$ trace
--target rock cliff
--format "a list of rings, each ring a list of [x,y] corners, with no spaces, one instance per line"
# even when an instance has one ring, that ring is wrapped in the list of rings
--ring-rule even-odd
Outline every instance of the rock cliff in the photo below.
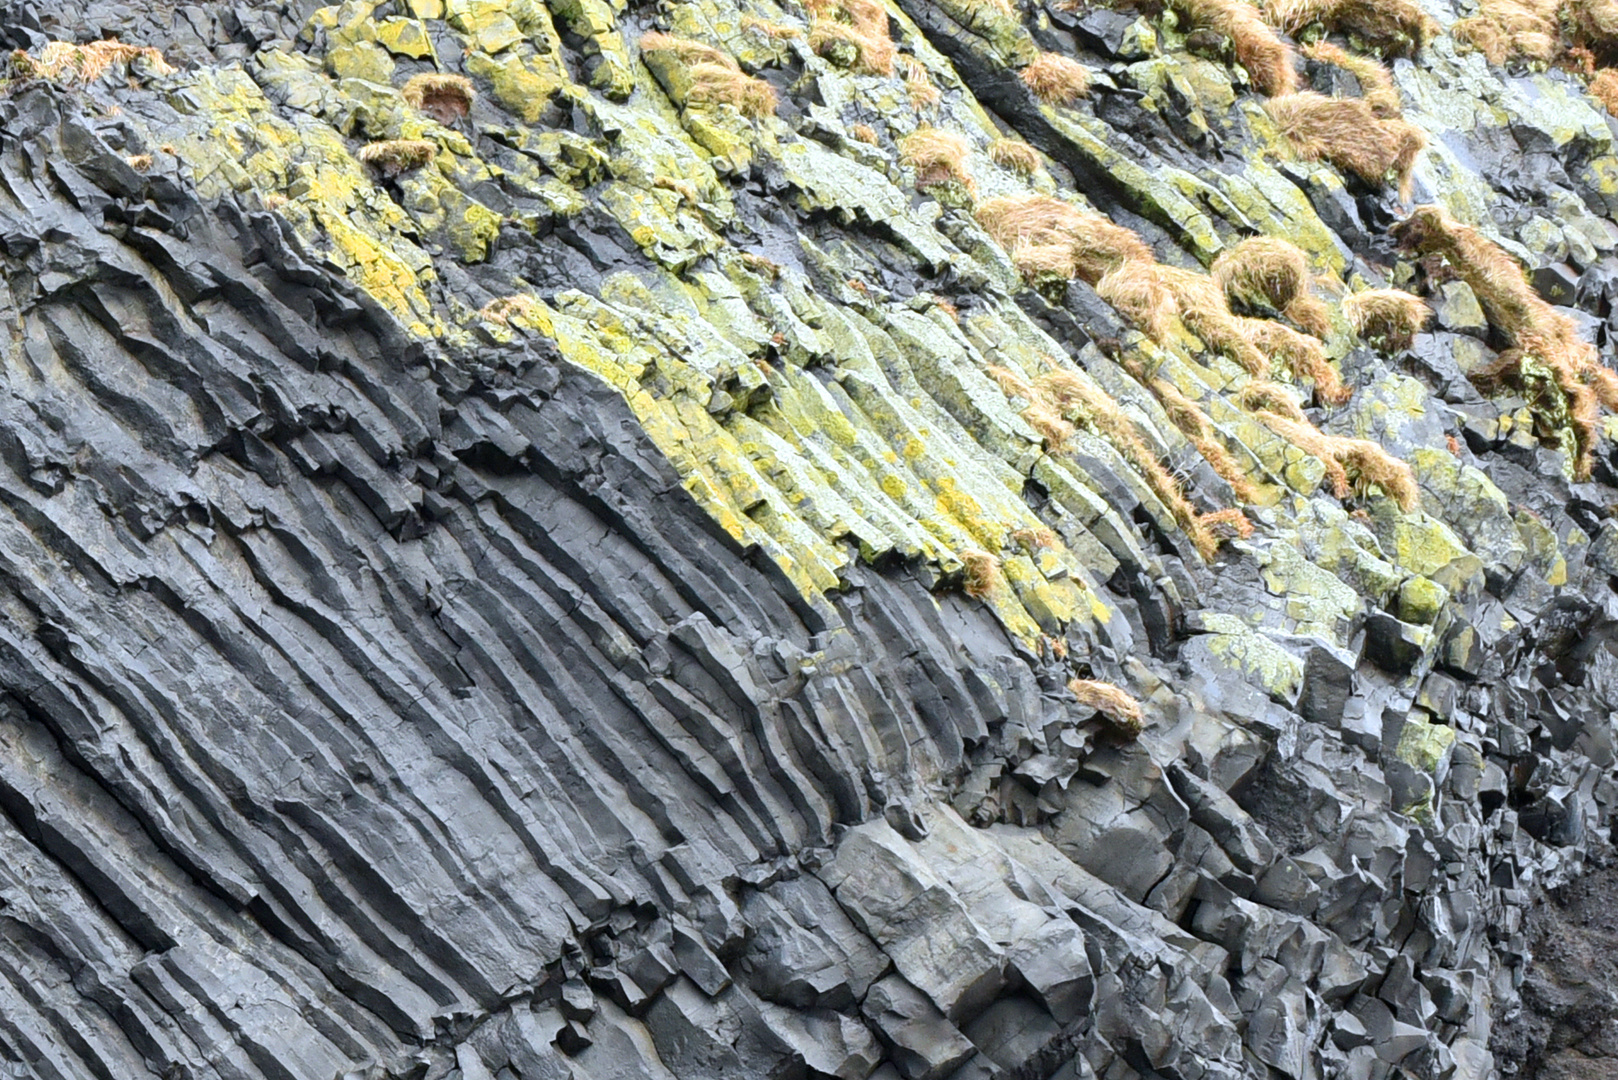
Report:
[[[1618,134],[1617,15],[1594,0],[1087,3],[1083,0],[410,0],[212,4],[3,1],[0,140],[0,1062],[16,1077],[491,1080],[674,1078],[1250,1080],[1581,1080],[1618,1074],[1618,972],[1611,966],[1618,610],[1618,380]]]

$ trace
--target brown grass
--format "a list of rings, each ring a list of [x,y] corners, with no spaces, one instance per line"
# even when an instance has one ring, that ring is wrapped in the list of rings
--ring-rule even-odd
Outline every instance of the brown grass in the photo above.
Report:
[[[1090,80],[1088,69],[1077,61],[1059,54],[1042,52],[1021,71],[1021,79],[1036,98],[1049,105],[1070,105],[1088,94]]]
[[[804,31],[799,28],[771,22],[752,16],[744,16],[740,21],[740,25],[743,30],[758,33],[769,39],[778,41],[787,40],[794,40],[804,37]]]
[[[1139,702],[1127,692],[1111,684],[1095,680],[1074,678],[1068,682],[1067,687],[1081,706],[1092,709],[1101,716],[1116,734],[1128,738],[1137,738],[1144,729],[1144,712]]]
[[[916,57],[909,55],[903,55],[898,59],[904,71],[904,79],[907,95],[913,107],[919,110],[936,107],[941,101],[941,92],[932,82],[925,65]]]
[[[1264,7],[1271,22],[1280,29],[1294,37],[1311,24],[1319,21],[1330,31],[1355,34],[1389,55],[1407,56],[1418,52],[1441,31],[1439,25],[1410,0],[1266,0]]]
[[[1160,462],[1134,424],[1111,397],[1086,383],[1073,372],[1053,368],[1039,376],[1034,382],[1034,390],[1051,400],[1069,420],[1102,436],[1130,463],[1175,519],[1205,561],[1212,560],[1220,541],[1187,498],[1179,482]]]
[[[1239,318],[1231,313],[1224,291],[1213,277],[1177,268],[1161,267],[1159,272],[1164,285],[1174,298],[1182,321],[1210,349],[1231,359],[1250,374],[1259,377],[1267,376],[1269,369],[1268,359],[1252,342],[1249,330]]]
[[[149,154],[130,155],[125,158],[127,164],[136,172],[144,173],[151,169],[154,163],[153,155]]]
[[[1310,280],[1306,255],[1301,249],[1281,238],[1261,236],[1245,239],[1220,253],[1210,268],[1211,274],[1225,292],[1234,309],[1246,308],[1279,313],[1285,310],[1301,292],[1306,292]]]
[[[1132,231],[1117,225],[1099,214],[1088,212],[1052,196],[1032,195],[989,199],[976,209],[977,220],[1016,261],[1021,250],[1029,267],[1043,267],[1069,278],[1077,277],[1093,285],[1106,273],[1131,259],[1149,262],[1155,260],[1150,248]]]
[[[1155,394],[1170,419],[1192,444],[1215,472],[1230,485],[1237,499],[1242,502],[1251,502],[1257,496],[1249,478],[1219,440],[1210,420],[1199,406],[1184,395],[1172,383],[1160,378],[1143,378],[1141,372],[1132,368],[1131,373]]]
[[[1324,346],[1316,338],[1303,335],[1273,320],[1238,320],[1256,348],[1273,360],[1279,360],[1295,380],[1313,384],[1316,395],[1323,404],[1344,405],[1352,395],[1352,390],[1342,384],[1340,376],[1326,359]]]
[[[129,45],[113,40],[101,40],[80,45],[57,41],[47,43],[37,58],[19,50],[12,54],[14,67],[22,74],[67,83],[77,82],[87,84],[98,80],[112,64],[129,64],[138,59],[143,59],[154,73],[162,75],[173,73],[175,69],[167,63],[160,51],[154,47]]]
[[[1255,415],[1278,435],[1295,446],[1322,461],[1326,468],[1326,478],[1337,498],[1346,498],[1352,493],[1364,495],[1371,486],[1377,487],[1406,511],[1413,509],[1419,500],[1419,489],[1409,466],[1388,454],[1382,447],[1372,441],[1325,434],[1305,421],[1260,409]]]
[[[874,146],[879,144],[879,138],[873,128],[865,124],[856,124],[850,130],[852,137],[861,142]]]
[[[1031,556],[1040,550],[1053,548],[1057,541],[1055,533],[1046,526],[1016,529],[1008,534],[1008,540],[1020,546]]]
[[[1411,178],[1417,156],[1426,145],[1424,132],[1400,118],[1381,119],[1363,99],[1327,97],[1309,90],[1272,99],[1264,106],[1299,156],[1308,160],[1325,160],[1374,184],[1385,183],[1390,172],[1395,175],[1401,200],[1409,201]]]
[[[385,177],[390,179],[430,163],[436,158],[437,145],[428,140],[386,140],[370,143],[360,149],[357,155],[359,161],[377,168]]]
[[[963,565],[962,574],[962,589],[968,595],[978,599],[987,599],[998,589],[1001,560],[990,553],[977,549],[970,549],[957,554]]]
[[[523,294],[516,294],[490,300],[478,312],[478,317],[501,326],[508,326],[513,319],[530,320],[539,308],[537,301],[531,296]]]
[[[1161,342],[1169,331],[1172,317],[1179,312],[1173,295],[1165,285],[1159,267],[1153,262],[1130,259],[1103,275],[1094,285],[1099,296],[1154,341]]]
[[[411,77],[401,89],[401,95],[408,104],[443,124],[450,125],[467,116],[476,97],[476,92],[470,80],[463,76],[443,73],[422,73]]]
[[[1310,423],[1289,389],[1281,384],[1259,380],[1246,384],[1237,395],[1238,404],[1249,412],[1267,411],[1302,424]]]
[[[1243,0],[1174,0],[1173,6],[1184,14],[1190,24],[1213,30],[1231,39],[1237,61],[1248,73],[1254,87],[1261,93],[1271,96],[1288,95],[1298,88],[1293,50],[1282,41],[1265,21],[1257,8]]]
[[[955,182],[960,185],[969,193],[976,193],[976,184],[966,164],[971,148],[963,137],[937,128],[922,127],[899,142],[900,159],[903,164],[915,170],[917,189]]]
[[[807,5],[812,18],[808,43],[816,53],[863,74],[892,75],[896,50],[889,33],[889,22],[886,9],[875,0],[809,0]]]
[[[1575,323],[1536,294],[1519,265],[1511,256],[1470,227],[1457,223],[1441,207],[1422,206],[1392,229],[1393,236],[1405,247],[1424,255],[1438,255],[1473,290],[1493,325],[1513,346],[1484,378],[1526,390],[1522,369],[1530,358],[1548,368],[1561,392],[1574,438],[1574,474],[1581,479],[1589,476],[1601,407],[1618,412],[1618,375],[1600,364],[1595,347],[1579,338]]]
[[[1565,0],[1561,7],[1563,21],[1577,45],[1591,60],[1607,64],[1618,62],[1618,3],[1613,0]]]
[[[757,119],[774,114],[778,101],[774,88],[764,80],[748,76],[731,56],[718,49],[700,42],[651,31],[640,38],[640,47],[643,53],[669,52],[686,68],[690,83],[686,105],[732,105],[745,117]]]
[[[1397,352],[1408,348],[1416,334],[1425,328],[1432,315],[1431,308],[1420,298],[1402,290],[1376,289],[1348,295],[1342,302],[1342,310],[1354,332],[1362,339],[1386,351]]]
[[[1618,69],[1604,68],[1599,70],[1589,84],[1588,88],[1590,95],[1600,102],[1610,115],[1618,116]]]
[[[1555,60],[1562,47],[1558,0],[1480,0],[1478,15],[1457,21],[1451,28],[1451,35],[1457,43],[1479,51],[1493,64],[1500,65],[1516,60],[1547,65]],[[1577,8],[1577,4],[1567,4],[1568,9]]]
[[[990,147],[990,158],[998,165],[1025,177],[1031,176],[1041,168],[1041,160],[1039,154],[1028,144],[1019,140],[1002,138],[994,141]]]
[[[1402,101],[1388,69],[1374,58],[1349,52],[1330,42],[1323,40],[1303,48],[1304,55],[1315,61],[1336,66],[1352,75],[1361,88],[1361,98],[1376,116],[1385,119],[1402,117]]]

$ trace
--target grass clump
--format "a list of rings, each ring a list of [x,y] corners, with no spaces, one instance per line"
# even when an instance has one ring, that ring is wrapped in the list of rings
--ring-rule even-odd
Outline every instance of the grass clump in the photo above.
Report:
[[[1453,220],[1440,206],[1423,206],[1393,228],[1393,236],[1406,248],[1424,255],[1438,255],[1474,291],[1491,324],[1511,346],[1487,370],[1474,373],[1473,379],[1487,389],[1506,384],[1524,393],[1542,422],[1542,438],[1560,438],[1564,427],[1570,435],[1574,477],[1589,477],[1601,407],[1618,412],[1618,375],[1600,363],[1595,347],[1579,338],[1575,323],[1536,294],[1516,260],[1476,231]]]
[[[916,187],[921,190],[940,186],[957,185],[968,195],[974,194],[977,188],[966,164],[971,149],[963,137],[937,128],[923,127],[902,139],[899,144],[901,163],[916,171]]]
[[[1402,102],[1389,70],[1381,63],[1370,57],[1351,53],[1332,43],[1322,40],[1303,48],[1304,55],[1313,61],[1332,65],[1349,73],[1361,87],[1361,98],[1376,116],[1383,119],[1402,117]]]
[[[1344,405],[1352,395],[1352,389],[1344,386],[1337,372],[1326,359],[1324,346],[1318,339],[1301,334],[1282,324],[1268,320],[1239,319],[1238,323],[1245,330],[1256,348],[1286,368],[1294,380],[1311,382],[1318,399],[1325,404]]]
[[[1227,357],[1255,377],[1267,377],[1270,367],[1268,359],[1253,343],[1249,327],[1230,311],[1224,290],[1214,277],[1177,268],[1161,267],[1160,273],[1164,286],[1173,297],[1182,321],[1211,350]]]
[[[1032,94],[1042,102],[1052,105],[1070,105],[1088,94],[1090,80],[1089,71],[1078,61],[1056,53],[1042,52],[1021,71],[1020,77]]]
[[[658,32],[649,32],[640,38],[642,54],[667,53],[685,67],[688,82],[685,105],[730,105],[750,120],[773,115],[778,101],[776,90],[765,80],[747,75],[731,55],[703,43]]]
[[[989,199],[976,210],[977,219],[1003,249],[1009,251],[1030,278],[1054,273],[1067,279],[1078,278],[1094,286],[1103,275],[1129,260],[1155,261],[1151,249],[1131,230],[1118,226],[1103,216],[1050,196],[1030,195]]]
[[[1128,738],[1137,738],[1144,729],[1144,712],[1141,705],[1132,695],[1118,687],[1102,681],[1074,678],[1066,685],[1081,706],[1094,710],[1116,734]]]
[[[1383,119],[1363,99],[1328,97],[1309,90],[1271,99],[1264,107],[1298,155],[1307,160],[1324,160],[1373,184],[1385,183],[1390,173],[1395,175],[1401,200],[1409,201],[1415,158],[1426,147],[1426,137],[1420,129],[1399,118]]]
[[[877,0],[809,0],[807,6],[811,15],[809,43],[815,53],[839,65],[863,74],[892,75],[896,51],[889,32],[889,22],[886,10]]]
[[[934,108],[941,102],[942,96],[941,91],[934,85],[924,64],[914,56],[904,55],[900,59],[907,96],[913,108],[920,110]]]
[[[377,169],[385,178],[392,179],[404,173],[424,166],[435,160],[438,146],[429,140],[407,139],[372,142],[361,148],[357,156],[360,161]]]
[[[880,140],[875,130],[868,125],[863,123],[854,125],[849,132],[855,140],[874,146],[879,145]]]
[[[1255,6],[1242,0],[1174,0],[1173,6],[1184,15],[1190,24],[1212,30],[1230,38],[1237,62],[1247,71],[1253,85],[1259,92],[1272,97],[1289,94],[1298,89],[1293,50],[1280,39]]]
[[[101,40],[81,45],[64,42],[49,42],[36,58],[19,49],[12,54],[12,66],[20,76],[41,78],[66,84],[95,82],[114,64],[128,65],[137,60],[143,60],[154,74],[172,74],[175,69],[167,63],[160,50],[154,47],[129,45],[115,40]]]
[[[1518,60],[1546,66],[1555,60],[1562,48],[1558,0],[1480,0],[1477,15],[1457,21],[1451,28],[1451,35],[1457,43],[1482,53],[1491,64],[1502,65]]]
[[[1266,313],[1282,313],[1306,332],[1322,338],[1329,330],[1329,317],[1325,306],[1309,292],[1310,277],[1306,254],[1290,242],[1274,237],[1247,238],[1220,254],[1210,269],[1233,306]]]
[[[1138,365],[1130,365],[1131,374],[1154,393],[1170,419],[1192,444],[1215,472],[1230,485],[1237,499],[1243,503],[1253,501],[1257,494],[1248,476],[1219,440],[1210,420],[1201,408],[1171,383],[1161,378],[1147,378]]]
[[[411,77],[401,89],[401,95],[410,106],[447,126],[467,117],[477,94],[470,80],[461,75],[442,73],[422,73]]]
[[[1604,68],[1599,70],[1589,84],[1588,88],[1590,95],[1600,102],[1610,115],[1618,117],[1618,69]]]
[[[968,595],[978,599],[987,599],[996,591],[1000,574],[1001,559],[987,552],[976,548],[958,553],[958,557],[962,563],[962,589]]]
[[[998,165],[1027,178],[1033,175],[1041,168],[1041,160],[1037,151],[1026,143],[1015,139],[1002,138],[994,141],[990,147],[990,158]]]
[[[541,307],[533,297],[525,294],[516,294],[494,299],[485,304],[477,313],[478,317],[486,321],[502,326],[509,326],[513,320],[531,321]]]
[[[1342,301],[1342,311],[1357,336],[1383,351],[1398,352],[1409,347],[1415,335],[1425,328],[1433,313],[1427,304],[1417,296],[1397,289],[1374,289],[1351,294]]]
[[[1091,386],[1073,372],[1053,368],[1035,379],[1034,389],[1050,400],[1071,423],[1089,429],[1107,440],[1139,473],[1147,485],[1172,515],[1205,561],[1211,561],[1221,542],[1213,526],[1232,522],[1231,515],[1222,511],[1212,522],[1189,502],[1180,483],[1163,465],[1150,448],[1134,423],[1111,397],[1099,389]]]
[[[1161,343],[1169,331],[1172,318],[1180,312],[1175,297],[1165,284],[1160,269],[1155,263],[1131,259],[1104,274],[1095,284],[1097,294],[1151,339]]]
[[[1265,12],[1274,25],[1295,38],[1310,25],[1320,22],[1327,30],[1355,35],[1389,55],[1408,56],[1420,51],[1440,30],[1439,25],[1411,0],[1265,0]]]
[[[1372,441],[1325,434],[1306,421],[1293,403],[1288,416],[1262,408],[1253,414],[1279,436],[1305,452],[1321,460],[1326,469],[1326,477],[1336,497],[1345,498],[1352,494],[1364,495],[1374,485],[1406,511],[1413,509],[1419,500],[1419,489],[1409,466],[1388,454],[1382,447]]]

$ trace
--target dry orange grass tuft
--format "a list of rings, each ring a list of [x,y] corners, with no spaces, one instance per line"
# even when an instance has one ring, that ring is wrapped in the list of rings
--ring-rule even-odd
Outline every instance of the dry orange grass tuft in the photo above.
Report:
[[[640,38],[640,47],[643,53],[668,52],[686,68],[689,85],[686,95],[686,105],[731,105],[745,117],[757,119],[774,114],[778,99],[774,88],[764,80],[748,76],[731,56],[718,49],[700,42],[651,31]]]
[[[357,155],[359,161],[377,168],[385,177],[390,179],[430,163],[436,158],[437,146],[429,140],[386,140],[370,143],[360,149]]]
[[[1385,183],[1390,172],[1396,176],[1401,200],[1409,200],[1411,179],[1417,155],[1427,146],[1424,132],[1400,118],[1381,119],[1363,99],[1327,97],[1309,90],[1271,99],[1264,107],[1299,156],[1311,161],[1323,159],[1374,184]]]
[[[1021,79],[1036,98],[1049,105],[1070,105],[1087,94],[1090,81],[1089,72],[1080,62],[1059,54],[1042,52],[1021,71]]]
[[[770,22],[753,16],[744,16],[740,21],[740,25],[743,30],[754,32],[774,41],[794,40],[804,37],[804,32],[800,28]]]
[[[1106,218],[1050,196],[1030,195],[989,199],[977,208],[976,219],[1016,261],[1021,250],[1028,266],[1095,284],[1104,274],[1129,260],[1155,261],[1150,248],[1132,231],[1114,224]]]
[[[533,297],[523,294],[515,294],[490,300],[478,312],[478,317],[501,326],[508,326],[513,319],[531,320],[539,309],[539,305]]]
[[[1131,259],[1104,274],[1095,284],[1097,294],[1150,338],[1160,343],[1169,331],[1172,317],[1179,312],[1173,295],[1164,284],[1160,268],[1153,262]]]
[[[1377,117],[1387,119],[1402,117],[1402,101],[1388,68],[1373,58],[1349,52],[1332,43],[1322,40],[1303,48],[1304,55],[1313,60],[1335,66],[1349,73],[1360,84],[1361,98]]]
[[[1243,0],[1174,0],[1173,6],[1183,13],[1191,24],[1213,30],[1231,39],[1236,59],[1248,73],[1254,87],[1264,95],[1279,96],[1292,93],[1298,87],[1293,50],[1282,41],[1265,21],[1257,8]]]
[[[978,599],[987,599],[997,590],[1001,562],[999,558],[987,552],[977,549],[970,549],[957,554],[963,565],[962,574],[962,589],[968,595]]]
[[[1144,712],[1139,702],[1127,692],[1111,684],[1095,680],[1074,678],[1067,683],[1068,688],[1080,704],[1097,712],[1117,734],[1129,738],[1138,737],[1144,729]]]
[[[461,75],[438,73],[423,73],[411,77],[401,89],[401,96],[411,106],[445,125],[450,125],[467,116],[476,97],[476,92],[470,80]]]
[[[892,75],[896,51],[890,35],[887,10],[876,0],[808,0],[807,6],[812,18],[808,44],[817,54],[860,73],[874,75]]]
[[[1031,176],[1041,168],[1041,160],[1038,153],[1028,144],[1019,140],[1002,138],[994,141],[990,148],[990,158],[998,165],[1025,177]]]
[[[1138,366],[1130,366],[1131,373],[1154,393],[1169,417],[1219,476],[1227,481],[1239,502],[1251,502],[1257,494],[1248,477],[1218,439],[1211,422],[1201,408],[1178,390],[1172,383],[1160,378],[1145,378]]]
[[[1022,548],[1030,555],[1034,555],[1037,551],[1054,547],[1057,541],[1055,533],[1047,527],[1042,526],[1030,528],[1021,528],[1008,533],[1008,539]]]
[[[1618,116],[1618,69],[1604,68],[1599,70],[1589,84],[1588,88],[1590,95],[1600,102],[1610,115]]]
[[[1299,417],[1280,414],[1262,409],[1253,414],[1275,433],[1298,448],[1322,461],[1326,468],[1326,478],[1337,498],[1344,498],[1353,493],[1364,495],[1371,486],[1379,488],[1405,511],[1413,510],[1419,499],[1419,489],[1408,465],[1394,458],[1375,442],[1326,434]]]
[[[145,61],[152,72],[162,75],[173,73],[175,69],[167,63],[160,51],[154,47],[129,45],[115,40],[102,40],[80,45],[57,41],[47,43],[37,58],[20,51],[13,53],[13,63],[21,73],[62,82],[90,83],[99,79],[112,64],[129,64],[138,59]]]
[[[924,64],[914,56],[906,55],[900,57],[900,63],[904,70],[904,80],[908,97],[913,107],[919,110],[936,107],[940,103],[942,96],[940,91],[932,82]]]
[[[901,140],[899,144],[901,162],[916,171],[916,187],[920,189],[951,182],[958,183],[969,192],[975,192],[976,185],[966,165],[971,148],[963,137],[937,128],[923,127]]]
[[[1277,27],[1295,38],[1311,24],[1319,22],[1331,31],[1356,34],[1388,55],[1408,56],[1418,52],[1441,31],[1439,25],[1411,0],[1266,0],[1264,7],[1269,20]]]
[[[1562,47],[1559,0],[1480,0],[1478,15],[1458,21],[1451,26],[1451,34],[1456,42],[1481,52],[1491,64],[1502,65],[1518,59],[1538,64],[1548,64],[1555,60]],[[1570,10],[1578,5],[1568,4]]]
[[[1396,352],[1408,348],[1416,334],[1425,328],[1433,313],[1427,304],[1415,295],[1397,289],[1375,289],[1349,295],[1342,301],[1342,310],[1351,327],[1360,338],[1386,351]]]
[[[1352,390],[1342,384],[1340,376],[1326,359],[1324,347],[1316,338],[1301,334],[1277,322],[1266,320],[1239,319],[1240,324],[1258,350],[1273,359],[1279,360],[1295,380],[1306,380],[1313,384],[1316,395],[1323,404],[1344,405],[1352,395]]]
[[[1532,360],[1548,369],[1560,391],[1574,438],[1574,475],[1581,479],[1589,476],[1601,407],[1618,412],[1618,375],[1601,364],[1594,346],[1580,338],[1575,323],[1538,296],[1528,282],[1520,265],[1507,253],[1471,228],[1456,222],[1439,206],[1422,206],[1393,228],[1392,234],[1405,248],[1427,255],[1439,255],[1479,299],[1492,325],[1513,345],[1483,378],[1526,390],[1524,367]],[[1547,418],[1561,410],[1540,405]]]
[[[858,141],[874,146],[879,144],[879,139],[874,129],[865,124],[855,124],[850,130],[851,135]]]
[[[1306,295],[1310,279],[1306,255],[1300,248],[1280,238],[1261,236],[1245,239],[1222,252],[1213,262],[1210,271],[1234,307],[1279,313],[1285,311],[1301,293]]]
[[[1213,277],[1178,268],[1160,267],[1160,275],[1165,287],[1174,298],[1182,321],[1208,348],[1229,358],[1253,376],[1262,377],[1269,373],[1268,358],[1256,348],[1243,321],[1231,313],[1224,291]]]

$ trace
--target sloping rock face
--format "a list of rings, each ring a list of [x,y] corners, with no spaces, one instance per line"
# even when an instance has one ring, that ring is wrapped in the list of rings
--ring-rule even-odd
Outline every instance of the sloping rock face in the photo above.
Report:
[[[1350,125],[1382,170],[1312,151],[1252,47],[1260,12],[908,0],[893,5],[501,0],[127,5],[0,4],[10,74],[0,111],[0,1060],[15,1077],[479,1080],[755,1077],[1353,1080],[1611,1076],[1617,1065],[1609,876],[1580,877],[1612,851],[1618,469],[1600,410],[1618,277],[1618,131],[1576,72],[1468,50],[1460,11],[1435,0],[1385,77],[1272,45],[1304,85],[1380,104]],[[1260,234],[1298,245],[1314,307],[1270,306],[1204,270]],[[1356,294],[1395,285],[1433,307],[1406,335],[1356,318]],[[1090,217],[1057,236],[1052,213],[1095,213],[1140,238],[1119,257]],[[1415,204],[1435,204],[1476,233],[1397,227]],[[1046,217],[1009,228],[994,208],[1039,206]],[[1477,250],[1532,272],[1477,273]],[[156,52],[51,45],[115,38]]]

